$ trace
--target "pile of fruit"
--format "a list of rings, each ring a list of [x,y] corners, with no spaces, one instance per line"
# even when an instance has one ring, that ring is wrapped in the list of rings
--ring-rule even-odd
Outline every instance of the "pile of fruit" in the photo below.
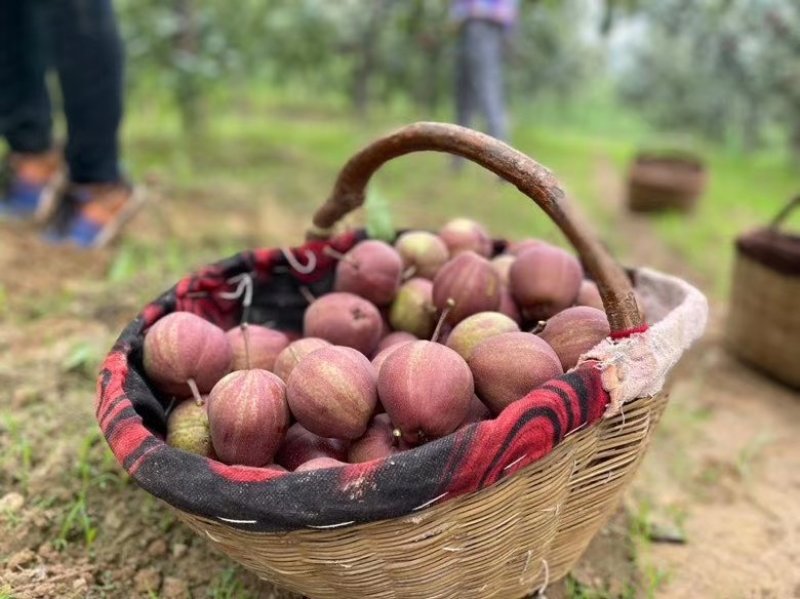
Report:
[[[510,244],[502,254],[492,257],[494,245],[482,225],[462,218],[449,221],[437,235],[419,230],[401,234],[393,246],[378,240],[363,240],[345,254],[339,254],[333,291],[313,299],[304,315],[302,337],[258,325],[244,324],[226,332],[192,313],[175,311],[159,320],[148,330],[144,343],[144,367],[151,384],[163,394],[175,398],[167,417],[167,443],[227,463],[299,472],[383,458],[449,434],[472,423],[491,418],[541,384],[575,366],[580,356],[610,334],[609,326],[596,285],[585,278],[580,262],[572,254],[542,241],[530,239]]]

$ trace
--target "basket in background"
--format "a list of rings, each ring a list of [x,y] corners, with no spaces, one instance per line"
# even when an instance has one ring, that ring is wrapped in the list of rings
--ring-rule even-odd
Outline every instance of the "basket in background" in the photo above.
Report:
[[[729,316],[727,323],[727,343],[732,352],[748,363],[789,386],[800,389],[800,236],[781,231],[781,226],[793,210],[800,206],[800,195],[790,201],[767,227],[748,232],[737,238]]]
[[[648,212],[670,210],[687,212],[694,209],[706,186],[707,174],[704,162],[698,157],[685,153],[658,153],[648,152],[637,154],[630,167],[628,177],[628,209],[637,212]]]

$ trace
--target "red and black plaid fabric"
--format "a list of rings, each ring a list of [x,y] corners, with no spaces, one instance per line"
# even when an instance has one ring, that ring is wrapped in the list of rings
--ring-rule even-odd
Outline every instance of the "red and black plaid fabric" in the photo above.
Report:
[[[266,249],[245,252],[213,265],[179,281],[177,285],[146,307],[124,330],[105,361],[98,380],[96,415],[104,436],[121,465],[145,490],[184,511],[252,531],[284,531],[367,522],[406,515],[430,503],[443,501],[487,487],[548,454],[568,433],[599,421],[609,401],[596,368],[586,367],[547,382],[504,410],[497,418],[472,425],[447,437],[382,460],[338,468],[299,473],[284,473],[262,468],[225,465],[217,461],[169,447],[163,442],[169,398],[162,396],[147,382],[142,365],[143,337],[149,326],[167,313],[178,310],[191,311],[226,329],[238,324],[241,313],[240,301],[220,298],[220,292],[231,292],[237,285],[229,279],[246,272],[253,276],[254,295],[249,322],[265,323],[282,330],[299,331],[307,303],[299,289],[306,285],[316,296],[331,290],[335,263],[323,250],[326,244],[343,253],[364,237],[363,232],[351,232],[327,242],[313,242],[292,250],[301,262],[314,253],[316,268],[307,275],[293,270],[280,250]]]

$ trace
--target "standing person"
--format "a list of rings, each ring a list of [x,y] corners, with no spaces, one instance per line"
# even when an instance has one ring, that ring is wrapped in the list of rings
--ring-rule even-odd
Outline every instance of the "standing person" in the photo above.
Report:
[[[455,84],[456,116],[457,123],[469,127],[476,111],[480,111],[486,120],[489,134],[501,140],[508,140],[508,131],[503,88],[503,57],[506,37],[515,24],[518,16],[518,0],[452,0],[451,17],[457,27],[457,38]]]
[[[85,248],[101,247],[113,239],[123,224],[142,203],[120,171],[118,135],[123,109],[123,50],[111,0],[0,0],[0,135],[7,141],[9,152],[0,168],[0,217],[35,218],[47,222],[45,236],[50,242],[70,244]],[[67,127],[67,142],[62,155],[53,142],[51,104],[46,83],[46,73],[51,61],[57,72]],[[60,178],[66,178],[64,185],[59,185]]]

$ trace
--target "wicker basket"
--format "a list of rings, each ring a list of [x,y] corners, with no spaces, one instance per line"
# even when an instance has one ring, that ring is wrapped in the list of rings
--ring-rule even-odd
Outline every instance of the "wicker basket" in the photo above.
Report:
[[[630,168],[628,179],[628,206],[631,211],[646,212],[669,210],[690,211],[694,208],[706,185],[706,168],[699,158],[686,154],[672,153],[640,153],[634,160]]]
[[[792,211],[800,205],[800,197],[796,197],[786,206],[767,228],[750,232],[737,238],[730,310],[727,326],[727,338],[730,349],[742,359],[778,380],[796,388],[800,388],[800,312],[797,307],[800,296],[800,236],[780,232],[779,227]]]
[[[240,497],[253,481],[282,485],[280,489],[318,491],[308,474],[265,474],[260,468],[230,467],[165,446],[148,428],[148,408],[159,409],[155,398],[137,413],[130,395],[146,392],[144,379],[135,374],[144,329],[167,312],[188,304],[197,290],[182,282],[148,307],[126,329],[104,365],[98,387],[97,419],[118,460],[142,487],[166,501],[188,525],[224,553],[265,579],[311,598],[521,598],[568,574],[600,527],[609,519],[641,460],[667,401],[662,390],[666,374],[705,327],[707,305],[702,295],[683,281],[642,268],[631,275],[651,321],[649,326],[642,321],[629,276],[567,210],[560,187],[547,169],[501,142],[468,129],[437,123],[417,123],[379,139],[352,158],[342,170],[329,200],[315,213],[309,243],[295,252],[309,256],[327,243],[333,226],[345,215],[362,204],[369,177],[388,160],[414,151],[431,150],[454,153],[469,158],[512,182],[551,217],[574,245],[601,291],[614,339],[608,338],[585,355],[574,373],[561,378],[590,376],[603,398],[592,424],[573,428],[542,458],[528,456],[534,448],[522,447],[522,457],[495,465],[496,478],[473,492],[437,496],[394,517],[342,522],[341,515],[353,501],[334,506],[329,517],[289,504],[284,508],[305,521],[299,526],[257,532],[246,527],[257,522]],[[394,468],[392,476],[406,477],[400,488],[418,488],[415,467],[422,459],[439,458],[437,446],[473,439],[502,421],[507,412],[516,419],[512,405],[494,421],[487,421],[376,465]],[[221,467],[234,473],[225,487],[226,515],[203,512],[199,499],[180,485]],[[202,270],[225,280],[238,268],[253,268],[261,255],[272,266],[279,251],[245,253]],[[545,387],[555,403],[563,400],[560,378],[519,400],[520,410]],[[339,481],[353,482],[348,465]],[[516,431],[510,443],[523,437]]]

